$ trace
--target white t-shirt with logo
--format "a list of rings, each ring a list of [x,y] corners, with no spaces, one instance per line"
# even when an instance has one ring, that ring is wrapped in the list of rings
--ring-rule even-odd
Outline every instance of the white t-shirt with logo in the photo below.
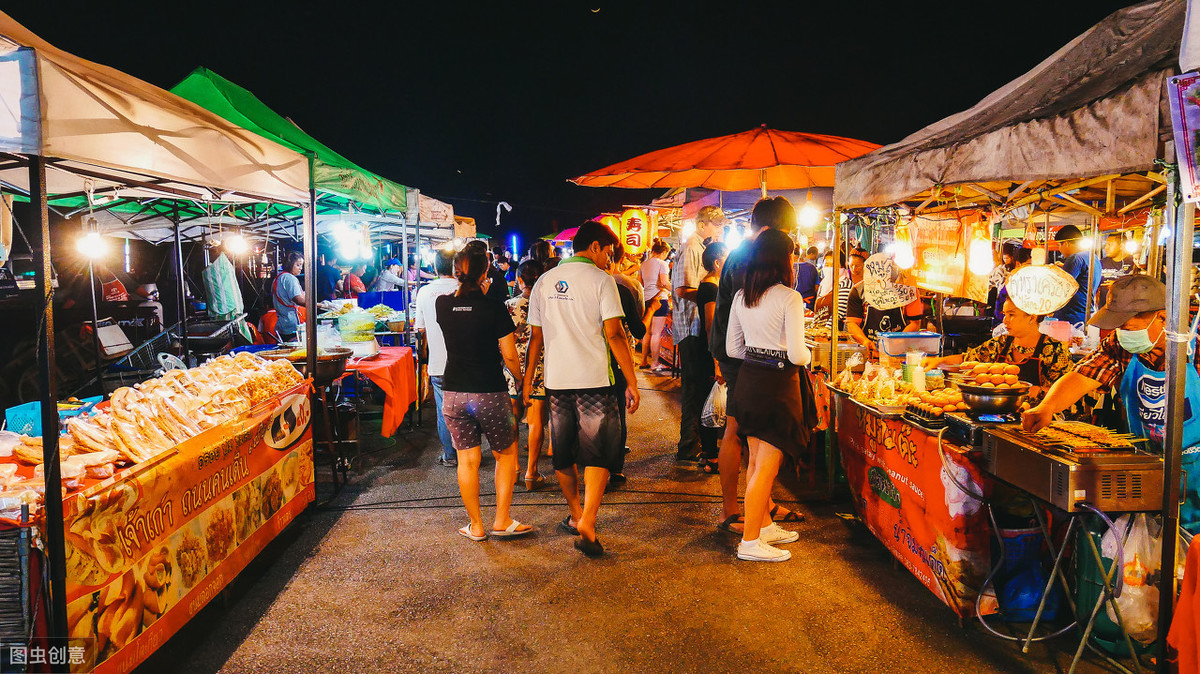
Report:
[[[429,355],[428,372],[431,377],[444,375],[447,359],[447,352],[441,327],[436,318],[435,302],[438,297],[456,292],[460,283],[454,278],[438,278],[421,287],[416,295],[414,324],[415,328],[425,330]]]
[[[608,343],[604,335],[603,325],[605,320],[624,316],[616,284],[612,277],[599,269],[587,258],[577,256],[566,259],[553,269],[540,277],[532,290],[528,310],[528,323],[533,326],[540,326],[543,332],[545,385],[547,389],[560,390],[602,388],[612,385],[614,381],[610,368]]]

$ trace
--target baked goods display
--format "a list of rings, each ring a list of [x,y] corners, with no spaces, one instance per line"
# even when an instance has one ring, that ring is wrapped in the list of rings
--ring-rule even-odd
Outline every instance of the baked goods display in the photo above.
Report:
[[[993,388],[1017,388],[1026,386],[1019,381],[1020,368],[1016,365],[1000,363],[982,363],[969,361],[961,364],[958,371],[961,377],[960,383]]]

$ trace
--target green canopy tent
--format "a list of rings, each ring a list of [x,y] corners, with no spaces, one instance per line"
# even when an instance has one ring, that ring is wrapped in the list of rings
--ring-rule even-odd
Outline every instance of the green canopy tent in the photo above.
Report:
[[[255,134],[311,157],[311,182],[317,194],[316,210],[318,231],[331,228],[333,222],[344,221],[349,216],[367,223],[384,238],[395,238],[396,230],[403,228],[408,201],[407,188],[363,169],[300,129],[290,120],[270,109],[251,92],[201,66],[169,91]],[[174,224],[181,226],[183,240],[198,240],[213,226],[245,228],[270,236],[295,236],[297,223],[301,220],[301,209],[289,204],[253,203],[214,204],[170,197],[152,200],[125,198],[120,190],[97,189],[91,194],[52,200],[51,205],[69,217],[92,211],[104,233],[138,238],[157,243],[173,235]]]

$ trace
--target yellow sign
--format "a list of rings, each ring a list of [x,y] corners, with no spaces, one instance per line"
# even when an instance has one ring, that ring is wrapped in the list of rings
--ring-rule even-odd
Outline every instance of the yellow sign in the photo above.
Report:
[[[653,237],[650,217],[643,209],[628,209],[620,216],[620,230],[618,234],[627,254],[639,255],[648,249]]]

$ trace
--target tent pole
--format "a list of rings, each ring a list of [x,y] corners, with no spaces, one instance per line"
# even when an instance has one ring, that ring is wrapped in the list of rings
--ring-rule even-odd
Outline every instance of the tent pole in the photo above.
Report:
[[[304,210],[303,227],[304,273],[304,286],[306,317],[305,326],[307,376],[314,377],[317,371],[317,357],[318,353],[316,309],[317,285],[316,253],[317,249],[316,228],[316,213],[317,201],[315,183],[315,155],[310,153],[308,157],[309,167],[309,199]]]
[[[1164,541],[1160,569],[1158,631],[1159,653],[1167,653],[1166,638],[1174,610],[1175,588],[1176,541],[1178,537],[1183,433],[1182,423],[1187,411],[1185,383],[1188,368],[1193,366],[1188,355],[1189,343],[1168,339],[1166,343],[1166,361],[1165,374],[1167,411],[1164,442],[1164,479],[1162,508]],[[1171,234],[1172,254],[1167,274],[1167,330],[1186,335],[1190,327],[1189,319],[1195,206],[1191,202],[1175,207],[1178,173],[1173,171],[1167,184],[1167,226]],[[1159,672],[1166,672],[1169,666],[1166,658],[1159,658]]]
[[[42,300],[41,332],[38,336],[38,374],[41,397],[46,523],[45,530],[50,576],[49,629],[51,638],[65,639],[68,635],[65,590],[65,557],[63,501],[59,455],[59,418],[57,410],[57,389],[55,355],[55,332],[52,300],[53,296],[50,229],[46,189],[46,163],[42,156],[30,155],[29,160],[30,201],[39,219],[40,245],[36,253],[39,272],[36,277],[37,291]]]
[[[94,261],[90,256],[88,259],[88,270],[92,313],[93,321],[92,325],[93,329],[93,344],[96,358],[95,371],[96,381],[103,392],[102,379],[103,361],[101,343],[98,334],[98,319],[97,292],[95,281],[94,266]]]
[[[190,367],[192,363],[188,338],[186,291],[186,283],[184,275],[184,262],[180,229],[178,220],[174,220],[174,243],[176,259],[176,268],[178,279],[178,295],[179,309],[178,314],[181,327],[181,342],[183,353],[183,359],[186,365]]]
[[[416,253],[419,259],[421,254],[420,241],[420,224],[419,201],[420,195],[419,190],[414,189],[413,194],[418,201],[418,208],[415,220],[415,236],[414,241],[416,249]],[[419,292],[421,285],[421,277],[419,273],[418,274],[416,282],[416,287],[413,291],[414,295]],[[407,260],[405,262],[407,265]]]
[[[841,266],[841,245],[842,211],[835,207],[833,214],[833,240],[829,250],[833,257],[831,290],[832,296],[831,311],[829,380],[831,382],[838,376],[838,347],[840,343],[839,326],[839,293]],[[834,430],[836,426],[831,419],[831,426],[827,434],[829,438],[830,449],[827,455],[828,498],[832,498],[834,493],[835,477],[834,454],[836,443]],[[831,405],[831,416],[836,416],[836,405]]]

